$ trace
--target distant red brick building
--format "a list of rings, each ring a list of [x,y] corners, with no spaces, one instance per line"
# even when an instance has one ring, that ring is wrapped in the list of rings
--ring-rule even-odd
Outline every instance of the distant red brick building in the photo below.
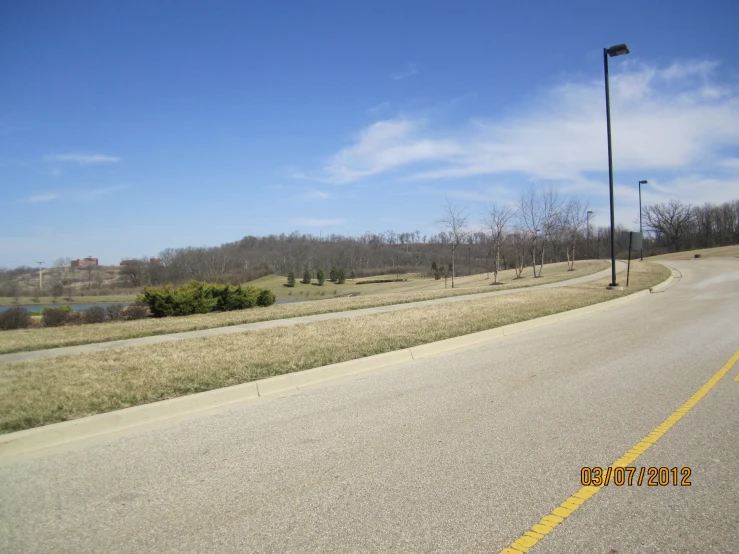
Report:
[[[136,265],[142,262],[142,260],[136,259],[128,259],[120,261],[120,266],[132,265]],[[161,265],[161,258],[149,258],[149,264],[154,265]]]
[[[71,267],[75,268],[76,267],[98,267],[98,258],[94,257],[85,257],[87,258],[74,260],[71,263]]]

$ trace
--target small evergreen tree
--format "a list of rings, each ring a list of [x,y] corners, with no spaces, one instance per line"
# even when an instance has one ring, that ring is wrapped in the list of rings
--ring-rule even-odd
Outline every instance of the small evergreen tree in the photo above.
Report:
[[[319,269],[317,273],[317,278],[319,286],[323,286],[325,279],[325,274],[323,270]]]
[[[336,282],[338,278],[338,269],[334,265],[330,271],[329,277],[329,281]]]
[[[432,272],[436,272],[438,271],[438,267],[435,260],[434,262],[433,260],[431,267]]]
[[[356,277],[355,271],[356,270],[352,269],[349,276],[350,279],[355,279]]]
[[[287,286],[290,287],[294,287],[295,285],[295,278],[294,271],[293,273],[292,271],[288,273],[287,280]]]
[[[346,280],[346,273],[345,269],[342,268],[337,271],[337,278],[336,280],[337,284],[344,284]]]
[[[312,279],[310,271],[306,268],[302,281],[303,284],[310,284]]]

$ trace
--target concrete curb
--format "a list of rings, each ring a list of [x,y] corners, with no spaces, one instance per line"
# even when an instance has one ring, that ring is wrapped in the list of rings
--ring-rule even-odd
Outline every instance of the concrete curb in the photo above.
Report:
[[[232,404],[261,398],[298,392],[303,388],[328,381],[426,357],[444,354],[454,350],[484,343],[491,340],[591,313],[602,311],[649,295],[651,291],[647,289],[624,297],[564,312],[419,346],[273,377],[233,386],[171,399],[31,429],[0,435],[0,461],[6,463],[12,459],[46,449],[114,433],[142,425],[160,422]],[[657,286],[670,284],[672,277]]]
[[[658,263],[671,270],[671,274],[666,280],[651,288],[649,292],[656,293],[663,292],[672,286],[673,286],[680,280],[682,276],[679,270],[667,264],[662,262],[657,261],[654,263]]]

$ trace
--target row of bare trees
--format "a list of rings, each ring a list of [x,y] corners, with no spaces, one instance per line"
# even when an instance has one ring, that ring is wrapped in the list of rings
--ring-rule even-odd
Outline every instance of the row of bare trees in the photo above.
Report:
[[[575,260],[587,258],[608,258],[610,254],[610,231],[607,227],[587,228],[588,204],[576,197],[565,197],[552,188],[530,188],[512,205],[492,205],[485,208],[476,223],[472,221],[468,210],[447,201],[439,221],[439,234],[422,236],[419,231],[370,233],[355,237],[334,234],[320,237],[296,232],[263,237],[247,236],[238,241],[216,247],[167,249],[159,254],[161,264],[151,264],[145,257],[123,268],[122,272],[134,286],[158,283],[180,283],[192,279],[220,282],[243,282],[273,273],[287,275],[290,271],[300,275],[307,270],[315,276],[317,269],[323,267],[343,267],[361,277],[386,273],[417,272],[430,274],[432,263],[442,268],[451,265],[452,286],[459,273],[493,273],[493,283],[498,283],[498,272],[512,267],[519,278],[527,265],[532,268],[532,276],[541,277],[544,265],[551,262],[567,262],[569,270],[575,270]],[[646,206],[643,212],[646,233],[645,255],[677,249],[739,243],[739,200],[719,205],[692,206],[674,202]],[[625,227],[619,225],[616,230],[617,237]]]
[[[297,232],[263,237],[247,236],[238,241],[211,247],[168,248],[159,254],[162,263],[150,263],[148,256],[133,260],[120,268],[121,283],[131,287],[170,283],[177,284],[193,279],[215,282],[241,283],[272,273],[285,276],[291,271],[301,276],[307,269],[314,277],[319,267],[342,267],[360,277],[389,273],[413,272],[431,275],[432,264],[440,268],[451,266],[452,281],[459,274],[493,273],[493,282],[498,282],[500,270],[515,269],[516,277],[522,277],[526,266],[531,267],[533,277],[541,276],[545,263],[567,261],[569,269],[574,270],[576,259],[610,257],[610,231],[608,227],[587,228],[588,205],[579,199],[561,196],[555,189],[531,189],[523,192],[515,204],[486,206],[473,222],[469,210],[447,201],[439,222],[439,233],[423,236],[419,231],[367,233],[357,237],[339,235],[317,236]],[[646,236],[644,255],[739,243],[739,204],[738,200],[717,205],[694,206],[676,201],[645,206],[642,213]],[[38,280],[37,268],[0,269],[0,295],[7,296],[31,289]],[[95,269],[85,269],[86,288],[91,288],[96,276]],[[53,266],[69,268],[69,259],[61,259]],[[620,226],[615,229],[617,237],[624,228]],[[65,275],[71,282],[78,279]]]
[[[667,247],[673,251],[731,245],[739,242],[739,200],[718,205],[710,204],[699,206],[672,200],[668,202],[646,206],[642,210],[643,223],[647,230],[652,233],[656,245]]]
[[[544,189],[531,188],[523,193],[515,206],[491,205],[484,213],[482,219],[482,232],[474,233],[471,229],[467,210],[457,206],[447,199],[443,216],[439,221],[450,246],[452,288],[456,271],[456,253],[459,247],[470,239],[480,239],[487,244],[488,272],[492,264],[493,282],[497,284],[499,271],[508,267],[511,261],[517,278],[521,278],[525,264],[530,263],[535,277],[541,277],[545,261],[561,261],[566,258],[569,270],[574,270],[576,256],[583,241],[587,217],[588,205],[575,198],[565,198],[552,188]]]

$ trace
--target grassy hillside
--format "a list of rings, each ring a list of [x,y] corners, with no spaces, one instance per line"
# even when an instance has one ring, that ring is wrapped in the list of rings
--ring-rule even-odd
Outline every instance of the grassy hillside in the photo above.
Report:
[[[590,274],[606,267],[606,262],[592,261],[578,265],[577,271],[570,272],[545,268],[541,279],[524,278],[519,280],[508,279],[505,284],[494,287],[481,276],[463,277],[461,284],[466,286],[444,289],[443,284],[430,279],[412,279],[407,282],[375,285],[364,285],[348,284],[331,288],[311,286],[316,290],[326,289],[327,296],[310,296],[309,299],[326,299],[322,302],[300,302],[276,305],[264,308],[166,318],[154,318],[132,321],[120,321],[94,325],[78,325],[58,327],[13,330],[0,332],[0,353],[5,353],[84,344],[205,329],[310,315],[329,313],[428,300],[446,297],[510,289],[522,288],[565,280]],[[352,297],[333,298],[333,291],[355,291],[364,287],[375,288],[376,292]],[[278,288],[287,289],[281,286],[282,277],[272,277]],[[269,284],[269,278],[257,280],[262,284]],[[475,281],[480,282],[480,286],[474,286]],[[382,289],[383,285],[391,288]]]
[[[100,303],[119,302],[134,303],[136,295],[112,294],[106,294],[100,291],[93,290],[91,291],[78,291],[73,293],[72,302],[64,298],[54,298],[46,296],[39,297],[37,302],[31,297],[21,296],[18,300],[18,305],[24,306],[45,305],[57,304],[59,306],[70,304]],[[0,297],[0,306],[6,306],[15,305],[15,299],[8,297]]]
[[[301,283],[296,276],[296,286],[292,288],[285,287],[286,277],[275,275],[264,276],[247,284],[270,289],[274,292],[278,300],[293,300],[320,299],[332,296],[360,295],[365,296],[380,294],[409,292],[408,293],[442,290],[445,288],[445,280],[421,277],[416,274],[400,274],[399,277],[408,281],[358,285],[357,281],[381,279],[395,279],[399,275],[390,274],[352,280],[347,279],[345,284],[339,285],[327,280],[319,287],[315,278],[310,285]],[[545,264],[541,277],[555,277],[559,280],[587,275],[608,267],[608,263],[600,260],[577,261],[575,272],[567,272],[567,263]],[[492,285],[492,274],[478,274],[470,276],[455,276],[455,288],[477,288]],[[515,281],[517,286],[528,286],[542,284],[542,280],[532,278],[532,268],[525,268],[522,279]],[[507,270],[499,273],[498,281],[510,285],[515,276],[514,270]],[[447,279],[446,287],[451,288],[451,279]]]
[[[686,251],[666,254],[650,257],[649,258],[650,261],[655,260],[655,261],[662,260],[684,260],[693,259],[696,254],[700,254],[702,258],[723,257],[739,257],[739,245],[733,245],[731,246],[719,247]]]
[[[120,274],[120,266],[99,266],[88,270],[84,268],[44,268],[42,276],[43,284],[42,296],[39,303],[51,303],[51,295],[54,284],[62,284],[64,293],[57,299],[57,303],[62,303],[63,297],[70,296],[77,302],[83,301],[81,297],[96,296],[95,301],[104,301],[101,297],[124,296],[120,301],[131,301],[134,295],[141,291],[136,288],[132,288]],[[27,271],[19,273],[13,271],[0,275],[0,301],[0,305],[6,305],[14,303],[10,287],[13,283],[18,294],[20,304],[34,304],[29,300],[37,293],[39,286],[39,271],[35,267]]]

